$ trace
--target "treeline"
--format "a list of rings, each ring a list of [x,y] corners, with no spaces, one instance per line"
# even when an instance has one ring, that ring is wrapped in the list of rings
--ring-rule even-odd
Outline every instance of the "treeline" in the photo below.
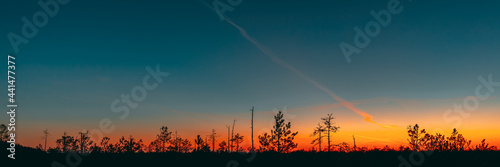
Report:
[[[419,130],[418,123],[413,126],[407,126],[408,132],[408,139],[409,145],[406,149],[421,151],[455,151],[478,150],[498,150],[497,146],[489,146],[485,141],[485,139],[482,140],[481,143],[475,146],[471,146],[472,141],[466,139],[463,135],[458,132],[456,128],[452,130],[454,131],[447,137],[441,133],[431,134],[427,133],[425,129]]]
[[[468,151],[476,150],[479,151],[485,151],[489,150],[498,151],[498,147],[487,144],[484,139],[477,145],[471,147],[471,140],[468,140],[454,128],[449,137],[439,133],[435,134],[428,134],[425,129],[420,130],[418,124],[407,127],[408,139],[408,146],[401,145],[398,149],[387,146],[380,148],[356,147],[354,135],[352,147],[349,143],[343,142],[336,144],[332,144],[333,134],[337,132],[341,128],[332,121],[336,118],[331,114],[323,117],[311,134],[313,146],[308,150],[296,150],[298,143],[294,142],[294,138],[298,133],[291,130],[291,122],[285,122],[283,114],[280,110],[274,117],[275,122],[273,127],[269,133],[265,133],[257,137],[260,146],[256,148],[251,147],[247,148],[240,147],[244,140],[244,136],[239,133],[234,134],[234,120],[233,127],[227,126],[228,130],[227,140],[216,138],[219,137],[213,128],[212,133],[203,137],[199,135],[192,141],[181,137],[177,135],[177,131],[171,132],[166,125],[160,128],[155,140],[146,145],[142,139],[137,139],[132,136],[127,137],[123,136],[115,143],[111,143],[109,137],[104,137],[98,142],[91,141],[91,137],[88,131],[79,132],[77,136],[70,136],[65,132],[61,137],[56,140],[56,147],[47,148],[48,129],[43,132],[45,141],[44,145],[40,144],[35,148],[50,153],[60,153],[71,152],[90,153],[94,152],[105,153],[150,153],[173,152],[183,153],[194,152],[216,152],[220,153],[239,152],[249,151],[250,152],[275,152],[279,153],[302,152],[356,152],[379,151]],[[2,124],[0,127],[0,141],[6,141],[8,132],[6,126]],[[326,147],[321,147],[325,141]]]

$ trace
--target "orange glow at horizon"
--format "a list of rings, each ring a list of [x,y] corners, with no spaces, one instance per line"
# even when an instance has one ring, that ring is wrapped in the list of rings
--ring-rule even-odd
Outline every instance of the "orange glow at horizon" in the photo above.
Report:
[[[344,142],[353,145],[353,134],[356,139],[356,147],[380,148],[386,145],[397,149],[400,145],[407,146],[407,136],[406,129],[398,128],[384,128],[356,119],[357,115],[351,112],[338,103],[302,107],[285,110],[284,114],[287,122],[292,122],[292,131],[299,131],[294,141],[299,144],[298,149],[311,150],[313,137],[310,136],[320,119],[329,113],[334,113],[336,125],[341,127],[337,133],[332,133],[332,144],[338,144]],[[117,142],[120,137],[132,135],[135,139],[143,139],[145,146],[155,139],[161,126],[167,125],[170,131],[177,132],[180,137],[188,139],[192,142],[197,135],[201,135],[203,139],[214,129],[219,136],[216,140],[216,149],[219,142],[227,139],[227,129],[224,125],[231,125],[234,117],[236,119],[235,134],[240,132],[244,137],[243,148],[251,147],[250,132],[250,112],[237,114],[225,115],[180,111],[162,107],[157,110],[170,111],[160,115],[149,117],[130,119],[123,121],[114,121],[117,128],[112,133],[104,135],[111,138],[111,142]],[[402,128],[408,125],[418,123],[422,129],[426,129],[428,133],[434,134],[439,132],[447,136],[451,134],[453,122],[447,122],[443,120],[442,113],[449,107],[445,105],[435,106],[430,102],[416,102],[412,100],[406,100],[382,98],[378,99],[359,100],[351,102],[362,107],[370,107],[372,102],[378,104],[384,101],[397,101],[397,105],[387,102],[390,107],[371,107],[382,121],[390,121]],[[485,102],[481,105],[481,109],[472,113],[470,118],[464,120],[460,127],[455,127],[467,139],[472,140],[471,146],[475,146],[484,138],[489,145],[500,146],[500,122],[495,120],[500,116],[495,106]],[[18,132],[18,143],[33,147],[44,142],[41,137],[43,129],[48,128],[50,133],[48,147],[55,147],[55,141],[66,131],[73,136],[77,136],[78,132],[84,128],[88,130],[98,127],[98,122],[83,121],[63,122],[55,122],[48,124],[42,121],[35,121],[19,124],[18,129],[26,129]],[[265,132],[269,133],[272,128],[276,111],[267,111],[257,110],[255,114],[254,131],[254,141],[256,148],[260,146],[257,137]],[[438,100],[438,103],[446,103],[455,99]],[[322,147],[326,148],[327,143],[323,142]],[[429,112],[417,112],[423,110]],[[46,127],[39,126],[44,124]]]

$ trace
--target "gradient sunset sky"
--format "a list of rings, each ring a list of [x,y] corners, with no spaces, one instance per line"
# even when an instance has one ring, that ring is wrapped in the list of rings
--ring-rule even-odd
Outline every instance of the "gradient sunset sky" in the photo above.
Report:
[[[223,14],[235,24],[220,20],[217,14],[205,5],[213,2],[194,0],[168,2],[159,0],[107,2],[94,0],[84,1],[74,0],[60,7],[60,12],[47,23],[29,43],[20,45],[16,60],[18,114],[17,119],[17,141],[23,145],[34,146],[42,143],[42,131],[46,128],[50,130],[49,146],[55,146],[55,142],[65,131],[74,136],[83,129],[91,130],[99,127],[101,118],[110,118],[117,129],[108,135],[115,142],[119,137],[131,135],[144,140],[146,144],[155,138],[163,124],[184,138],[193,139],[198,135],[209,135],[214,128],[219,136],[218,141],[227,140],[227,126],[236,118],[235,131],[245,136],[245,147],[250,146],[250,108],[255,105],[255,139],[272,128],[273,115],[279,110],[285,110],[287,121],[292,122],[292,129],[298,132],[299,148],[308,149],[312,146],[310,134],[320,119],[330,113],[334,113],[336,125],[341,127],[339,132],[334,134],[333,143],[346,142],[352,144],[352,135],[356,136],[356,145],[369,147],[389,145],[395,147],[406,144],[406,126],[417,123],[423,128],[449,135],[455,127],[475,144],[485,137],[490,144],[500,146],[500,87],[495,87],[489,99],[479,100],[479,108],[466,117],[456,113],[443,116],[455,104],[462,104],[467,96],[475,96],[476,87],[482,83],[477,78],[492,75],[493,81],[500,82],[500,39],[499,2],[484,3],[459,1],[401,0],[402,12],[392,16],[390,24],[381,31],[362,52],[351,57],[352,62],[348,64],[338,45],[342,42],[353,44],[354,26],[362,27],[374,19],[369,12],[387,9],[388,0],[368,2],[359,0],[323,1],[283,1],[245,0],[232,11]],[[129,94],[133,87],[141,85],[143,77],[148,74],[144,67],[158,65],[170,75],[136,107],[124,121],[119,119],[120,114],[110,111],[111,102],[124,94]],[[5,35],[0,41],[2,53],[6,56],[14,51],[6,36],[10,32],[21,34],[22,16],[30,17],[41,9],[35,1],[5,0],[0,8],[1,33]],[[242,34],[237,26],[284,62],[279,64]],[[376,124],[365,121],[363,117],[346,104],[370,115]],[[0,123],[8,123],[8,114],[0,114]],[[460,123],[446,119],[453,116],[460,117]],[[332,94],[346,100],[333,99]],[[2,87],[7,88],[7,82],[2,82]],[[5,76],[7,70],[2,68]]]

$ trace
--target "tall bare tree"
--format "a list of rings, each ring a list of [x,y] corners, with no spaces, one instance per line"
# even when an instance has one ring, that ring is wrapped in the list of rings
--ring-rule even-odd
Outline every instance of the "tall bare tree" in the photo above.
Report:
[[[228,134],[227,147],[226,146],[227,150],[225,151],[229,152],[230,138],[230,127],[231,126],[227,125],[226,126],[228,130]]]
[[[326,130],[325,126],[324,128],[319,122],[318,125],[314,130],[312,135],[310,136],[317,136],[317,138],[316,138],[310,143],[313,144],[313,147],[317,145],[318,145],[318,149],[320,153],[322,151],[321,147],[322,139],[323,138],[325,134],[323,132],[327,131]]]
[[[216,139],[215,138],[219,136],[216,136],[216,134],[215,129],[212,129],[212,132],[209,136],[212,143],[212,152],[215,152],[215,141]]]
[[[331,133],[336,133],[340,127],[336,126],[333,125],[336,124],[332,121],[336,118],[332,115],[334,114],[327,114],[327,116],[320,119],[323,120],[323,123],[325,126],[327,133],[328,152],[332,151],[331,150]]]
[[[354,135],[353,136],[353,148],[355,152],[357,149],[356,143]]]
[[[231,133],[231,138],[230,149],[232,153],[233,149],[233,145],[234,137],[233,139],[234,135],[234,128],[236,119],[234,119]]]
[[[89,131],[81,131],[83,132],[79,132],[80,138],[78,141],[79,141],[80,147],[80,152],[83,153],[85,152],[88,147],[92,145],[93,141],[90,140]]]
[[[48,129],[45,129],[43,132],[44,136],[42,137],[45,141],[44,149],[47,153],[47,141],[49,133]]]
[[[254,128],[253,126],[254,118],[253,120],[254,116],[254,108],[252,105],[252,108],[250,110],[252,114],[251,115],[251,140],[252,144],[251,151],[254,151],[254,139],[253,132]]]

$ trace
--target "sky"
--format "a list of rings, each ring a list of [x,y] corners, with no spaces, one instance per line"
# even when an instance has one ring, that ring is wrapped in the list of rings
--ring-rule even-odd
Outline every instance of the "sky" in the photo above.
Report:
[[[211,0],[163,1],[158,0],[107,2],[94,0],[84,1],[75,0],[59,5],[59,11],[25,44],[19,44],[17,53],[6,35],[12,32],[22,36],[23,16],[32,21],[35,13],[43,10],[36,1],[5,0],[0,8],[1,33],[5,35],[0,40],[1,51],[5,55],[12,54],[16,55],[16,94],[18,103],[17,126],[17,141],[23,145],[34,146],[42,143],[42,131],[49,128],[51,145],[65,132],[75,136],[83,129],[98,129],[100,120],[105,118],[111,120],[116,129],[106,135],[116,141],[119,137],[132,135],[148,143],[155,138],[161,126],[166,125],[183,138],[193,139],[198,135],[207,136],[214,128],[222,141],[227,138],[227,127],[236,119],[235,131],[245,136],[244,146],[250,146],[250,107],[255,106],[255,139],[272,128],[273,115],[279,110],[285,111],[285,116],[292,124],[292,130],[300,132],[296,138],[301,149],[311,149],[312,131],[321,118],[332,112],[340,131],[334,134],[333,143],[351,143],[354,134],[357,146],[376,147],[387,145],[396,147],[406,143],[406,126],[417,123],[423,128],[449,135],[455,127],[475,144],[485,137],[493,145],[500,145],[500,123],[496,120],[500,115],[500,86],[495,86],[490,90],[483,86],[482,93],[490,93],[490,98],[478,99],[475,93],[482,78],[500,82],[500,28],[498,2],[483,3],[459,1],[400,0],[401,13],[391,15],[391,19],[359,54],[353,54],[349,63],[338,45],[343,42],[354,45],[355,26],[365,30],[365,25],[375,20],[370,11],[388,10],[388,0],[366,2],[358,0],[322,1],[282,1],[244,0],[225,13],[222,21],[214,10]],[[130,94],[134,87],[142,85],[143,78],[149,74],[146,67],[157,68],[170,74],[135,107],[124,120],[120,119],[121,113],[113,113],[110,106],[115,99],[121,99],[121,94]],[[464,114],[452,109],[455,104],[463,105],[466,99],[477,101],[477,108]],[[8,115],[0,113],[0,123],[8,123]]]

